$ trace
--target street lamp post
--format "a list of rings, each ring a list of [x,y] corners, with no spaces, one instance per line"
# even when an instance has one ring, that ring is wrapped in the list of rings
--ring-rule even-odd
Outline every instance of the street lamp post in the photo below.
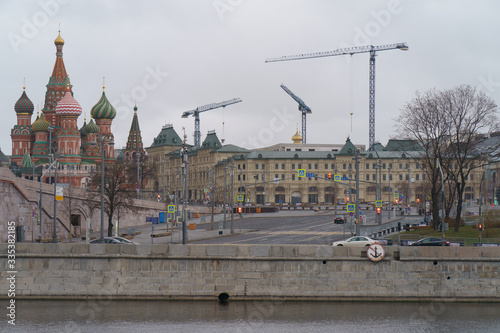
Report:
[[[140,176],[139,172],[140,160],[141,153],[138,151],[136,152],[137,162],[137,199],[140,199]]]
[[[392,192],[390,184],[391,177],[390,172],[391,168],[392,167],[388,166],[388,188],[389,186],[388,193],[388,197],[389,195],[388,202],[388,208],[389,206],[388,215],[388,219],[392,218],[391,217],[391,208]]]
[[[408,174],[408,184],[407,201],[406,199],[407,205],[407,213],[409,216],[409,209],[408,209],[410,205],[410,165],[408,162],[407,166]]]
[[[104,146],[104,137],[100,137],[101,157],[101,219],[100,234],[100,238],[101,242],[104,242],[104,157],[105,153]]]
[[[54,127],[50,125],[48,126],[49,136],[49,165],[52,165],[52,133],[54,129]],[[50,184],[52,180],[51,179],[51,169],[49,166],[49,184]]]
[[[356,195],[355,214],[357,223],[356,226],[356,235],[360,237],[360,233],[359,212],[359,158],[360,158],[359,154],[359,150],[356,149],[355,155],[354,160],[355,158],[356,184]]]
[[[234,177],[234,169],[235,165],[233,160],[231,160],[230,169],[231,167],[231,174],[230,172],[231,180],[231,213],[230,232],[232,234],[234,234],[233,219],[234,221],[234,199],[233,195]]]
[[[444,239],[444,217],[445,211],[444,207],[445,203],[444,202],[445,198],[444,193],[444,178],[441,165],[440,164],[439,159],[437,159],[437,163],[440,170],[442,183],[441,191],[442,193],[442,210],[441,225],[442,235],[442,239]]]
[[[56,163],[54,171],[54,193],[53,195],[54,203],[53,230],[53,234],[52,241],[53,243],[57,243],[57,233],[56,229],[57,213],[57,207],[56,192],[57,186],[56,188],[57,180],[57,175],[58,163]]]
[[[223,229],[227,228],[226,227],[226,210],[227,192],[227,182],[226,180],[227,176],[227,172],[228,166],[227,168],[227,164],[225,161],[223,169],[224,171],[224,185],[223,204],[223,213],[224,211],[223,220]]]
[[[39,202],[39,212],[40,232],[40,243],[44,242],[43,241],[43,229],[42,210],[42,186],[43,178],[47,172],[51,172],[50,171],[53,166],[53,165],[57,163],[57,160],[50,164],[49,166],[42,174],[40,178],[40,183]]]
[[[334,206],[335,216],[337,216],[337,181],[334,181],[334,186],[335,190],[334,195]],[[337,168],[335,164],[334,171],[334,180],[337,173]]]
[[[162,197],[164,204],[166,201],[166,193],[165,172],[165,165],[166,161],[164,156],[162,160],[163,166],[163,192]]]

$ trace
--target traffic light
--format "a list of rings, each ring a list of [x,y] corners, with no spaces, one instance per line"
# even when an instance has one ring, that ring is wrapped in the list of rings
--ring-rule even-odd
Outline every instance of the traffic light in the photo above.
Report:
[[[241,214],[242,212],[242,207],[238,207],[238,213]]]
[[[377,210],[377,215],[380,215],[381,211],[381,208],[379,207],[377,207],[376,212]]]
[[[417,198],[417,203],[421,202],[419,201],[421,200]]]
[[[331,179],[331,173],[328,173],[327,176],[328,179]]]
[[[395,199],[395,203],[398,204],[398,199]]]
[[[157,198],[157,200],[160,201],[161,197],[158,193]]]
[[[349,197],[348,198],[347,196],[346,201],[349,202]]]
[[[482,232],[483,228],[483,225],[481,224],[479,224],[478,227],[479,232]]]

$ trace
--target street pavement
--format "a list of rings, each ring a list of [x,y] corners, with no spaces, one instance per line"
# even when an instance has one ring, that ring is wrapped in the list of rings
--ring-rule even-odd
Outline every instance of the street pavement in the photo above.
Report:
[[[338,210],[338,214],[346,217],[347,224],[333,224],[335,215],[333,210],[322,210],[318,211],[308,210],[283,210],[278,212],[245,214],[240,221],[238,214],[234,214],[233,227],[233,233],[231,233],[230,223],[230,214],[226,214],[226,222],[224,228],[219,229],[219,223],[223,218],[223,214],[214,215],[214,222],[212,228],[211,217],[207,215],[203,218],[193,218],[186,223],[186,243],[221,244],[325,244],[350,237],[354,227],[350,223],[350,218],[347,212]],[[149,223],[133,227],[136,233],[132,240],[141,244],[156,244],[183,243],[181,222],[172,231],[171,223],[167,225],[163,223],[153,225]],[[375,210],[361,211],[364,219],[363,225],[375,225]],[[389,221],[388,211],[382,211],[382,223]],[[120,236],[127,234],[129,228],[122,228],[118,231]],[[92,233],[91,238],[98,238],[100,233]],[[153,234],[163,236],[159,237],[151,237],[153,226],[154,228]],[[401,218],[401,216],[392,216],[390,220]],[[417,215],[409,217],[413,219],[418,219]],[[194,225],[194,229],[190,230],[190,224]]]

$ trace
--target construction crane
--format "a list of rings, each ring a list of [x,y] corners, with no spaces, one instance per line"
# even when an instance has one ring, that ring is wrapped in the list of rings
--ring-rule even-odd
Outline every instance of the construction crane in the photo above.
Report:
[[[375,60],[376,52],[381,51],[397,49],[405,51],[409,50],[409,48],[406,42],[401,43],[373,46],[373,45],[339,49],[332,51],[321,52],[288,56],[284,56],[277,58],[271,58],[266,60],[265,62],[274,62],[294,60],[343,55],[351,55],[359,53],[370,53],[369,66],[370,70],[369,71],[369,149],[372,150],[375,142]]]
[[[298,108],[302,113],[302,144],[306,144],[306,114],[308,113],[312,113],[311,109],[304,103],[302,99],[297,96],[286,87],[285,85],[281,84],[281,88],[291,96],[298,104]]]
[[[217,103],[213,103],[198,107],[194,110],[186,111],[182,114],[182,118],[186,118],[193,114],[195,120],[194,143],[194,147],[201,147],[201,139],[200,122],[199,113],[222,107],[224,108],[229,105],[237,103],[243,101],[239,98],[235,98],[233,99]]]

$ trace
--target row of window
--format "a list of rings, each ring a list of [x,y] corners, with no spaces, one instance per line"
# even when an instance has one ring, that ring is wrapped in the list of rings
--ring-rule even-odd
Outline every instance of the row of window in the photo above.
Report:
[[[375,169],[379,168],[379,163],[366,163],[365,167],[368,171],[371,167],[371,169]],[[313,164],[308,162],[307,167],[308,170],[319,170],[319,164],[317,163]],[[353,164],[351,163],[348,164],[343,162],[342,167],[343,170],[348,170],[346,169],[353,170]],[[324,169],[329,170],[327,169],[335,170],[336,168],[335,164],[331,164],[325,163],[324,165]],[[393,169],[393,164],[391,163],[385,164],[387,163],[381,163],[380,166],[382,169],[386,169],[386,167]],[[275,163],[275,170],[281,169],[284,170],[285,168],[285,163],[280,163],[282,164]],[[399,169],[401,170],[410,168],[410,164],[407,163],[403,165],[403,163],[399,163]],[[255,164],[255,168],[256,170],[260,169],[265,170],[266,164]],[[297,163],[297,169],[302,169],[302,163]],[[238,169],[245,168],[245,164],[242,165],[238,164]],[[291,169],[294,170],[296,165],[295,163],[291,163]],[[419,163],[415,163],[415,169],[420,169]]]

